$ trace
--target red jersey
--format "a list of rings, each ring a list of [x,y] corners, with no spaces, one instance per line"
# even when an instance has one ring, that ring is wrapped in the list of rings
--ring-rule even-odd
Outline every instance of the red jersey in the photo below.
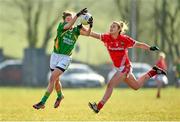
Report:
[[[167,70],[167,65],[165,59],[161,58],[162,59],[159,59],[156,63],[157,66],[165,70]]]
[[[101,39],[104,43],[109,53],[115,67],[125,66],[130,65],[130,61],[128,55],[128,48],[129,48],[133,47],[136,41],[129,37],[130,36],[120,34],[116,39],[112,37],[109,33],[104,33],[106,34],[101,34]]]

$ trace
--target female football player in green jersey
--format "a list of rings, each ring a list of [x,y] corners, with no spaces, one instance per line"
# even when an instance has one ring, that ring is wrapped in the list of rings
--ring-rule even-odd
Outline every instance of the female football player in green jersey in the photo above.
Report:
[[[47,90],[42,98],[40,102],[32,106],[36,109],[44,108],[45,107],[45,103],[48,98],[52,92],[54,88],[55,87],[57,94],[57,98],[54,105],[54,108],[57,108],[60,104],[61,100],[64,98],[61,85],[59,81],[59,77],[68,67],[72,59],[71,58],[71,54],[79,35],[82,35],[89,36],[93,23],[93,19],[91,18],[88,23],[89,23],[89,27],[88,29],[80,25],[76,27],[73,27],[73,26],[76,21],[78,17],[86,13],[87,13],[87,8],[84,8],[73,17],[71,12],[63,12],[63,17],[62,15],[63,21],[64,22],[60,22],[60,23],[57,30],[57,35],[54,41],[54,49],[52,54],[51,55],[50,64],[50,68],[52,72],[51,75],[47,89]]]

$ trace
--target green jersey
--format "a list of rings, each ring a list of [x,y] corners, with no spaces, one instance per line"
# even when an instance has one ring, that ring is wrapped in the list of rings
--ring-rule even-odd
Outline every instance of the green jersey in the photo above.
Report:
[[[65,24],[68,24],[64,22],[64,23],[60,23],[57,30],[57,35],[54,41],[55,41],[54,44],[54,49],[53,51],[58,54],[71,55],[73,49],[77,40],[79,35],[80,35],[80,29],[79,27],[75,27],[70,30],[64,30],[64,28]]]

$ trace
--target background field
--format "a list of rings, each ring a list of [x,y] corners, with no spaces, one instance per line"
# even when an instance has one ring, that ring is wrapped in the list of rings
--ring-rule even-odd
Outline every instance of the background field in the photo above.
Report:
[[[114,93],[112,97],[101,112],[98,114],[93,113],[87,106],[88,101],[96,101],[100,99],[103,94],[105,88],[99,89],[64,89],[65,98],[61,104],[61,108],[55,109],[53,107],[54,102],[55,98],[55,93],[51,96],[48,101],[44,110],[34,110],[32,107],[33,104],[39,101],[39,100],[44,93],[44,89],[20,88],[14,88],[10,87],[2,88],[1,86],[0,91],[0,109],[0,120],[180,120],[180,89],[170,88],[166,88],[162,90],[162,99],[156,99],[155,97],[156,89],[142,89],[138,91],[134,91],[129,89],[115,89]]]

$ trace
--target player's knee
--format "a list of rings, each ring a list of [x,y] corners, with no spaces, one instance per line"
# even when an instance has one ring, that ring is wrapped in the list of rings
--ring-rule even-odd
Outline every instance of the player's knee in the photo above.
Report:
[[[50,79],[50,83],[54,83],[52,84],[56,83],[56,82],[59,78],[60,75],[62,75],[58,72],[53,72],[51,75]]]
[[[49,82],[53,84],[55,83],[56,79],[57,78],[53,75],[51,75],[50,80]]]
[[[133,87],[134,90],[138,90],[140,88],[138,87]]]
[[[58,79],[57,81],[56,79],[55,84],[58,85],[60,84]]]
[[[132,87],[134,90],[138,90],[140,87],[140,85],[138,84]]]

